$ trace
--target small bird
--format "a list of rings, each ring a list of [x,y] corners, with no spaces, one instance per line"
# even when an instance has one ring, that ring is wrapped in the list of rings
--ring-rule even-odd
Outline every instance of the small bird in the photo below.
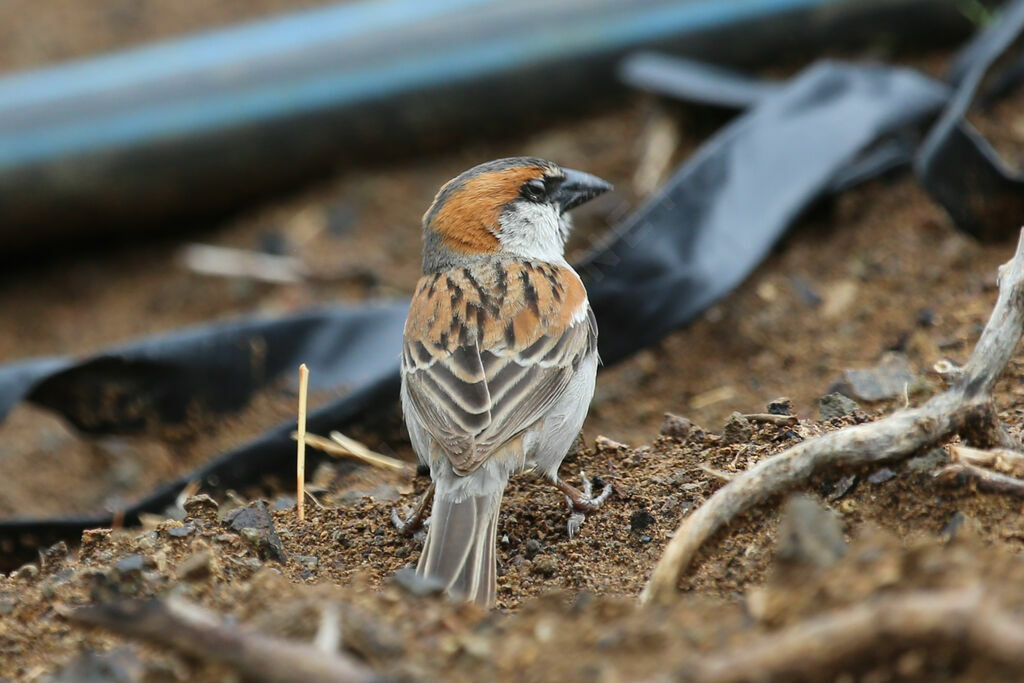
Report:
[[[422,522],[426,505],[433,492],[433,509],[417,574],[440,582],[453,597],[491,607],[496,596],[496,532],[500,503],[511,473],[533,469],[556,483],[574,512],[569,521],[570,534],[577,530],[583,513],[594,511],[611,493],[610,484],[595,498],[585,474],[582,493],[558,477],[559,466],[578,436],[593,396],[598,362],[596,322],[581,279],[565,260],[564,247],[571,225],[568,211],[612,188],[600,178],[537,158],[519,157],[491,161],[467,170],[443,186],[424,216],[423,276],[418,282],[405,326],[401,367],[403,412],[414,449],[431,474],[431,488],[409,520],[391,515],[398,529],[409,531]]]

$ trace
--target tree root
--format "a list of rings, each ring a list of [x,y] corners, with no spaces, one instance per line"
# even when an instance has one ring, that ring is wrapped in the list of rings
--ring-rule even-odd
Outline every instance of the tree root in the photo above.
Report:
[[[889,595],[814,617],[719,654],[712,655],[698,662],[693,676],[695,680],[717,683],[748,681],[789,680],[803,676],[819,678],[825,670],[834,669],[878,649],[935,643],[966,648],[972,656],[988,658],[1013,667],[1024,667],[1024,622],[1000,607],[979,584],[963,588],[913,592],[897,596]]]
[[[991,390],[1009,362],[1024,329],[1024,234],[1023,230],[1013,259],[999,270],[999,296],[989,320],[969,360],[950,388],[916,408],[902,410],[876,422],[849,427],[803,442],[762,462],[731,480],[681,523],[654,570],[641,598],[642,603],[666,600],[674,594],[681,574],[687,569],[703,544],[742,513],[771,498],[806,481],[810,475],[826,466],[849,466],[904,459],[924,448],[959,433],[983,446],[1008,445],[1009,437],[995,418],[995,410],[990,401]]]
[[[71,620],[105,628],[128,637],[141,639],[171,648],[205,661],[224,663],[231,666],[249,680],[282,683],[289,681],[307,681],[343,683],[362,683],[377,680],[376,676],[361,663],[337,653],[326,653],[314,646],[285,640],[237,628],[222,622],[218,616],[179,599],[128,601],[78,608],[65,614]]]

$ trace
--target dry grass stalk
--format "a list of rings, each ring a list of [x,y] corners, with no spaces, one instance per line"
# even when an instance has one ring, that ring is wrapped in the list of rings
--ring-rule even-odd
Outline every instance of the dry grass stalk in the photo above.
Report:
[[[308,367],[304,363],[299,366],[298,426],[296,439],[297,445],[297,512],[299,520],[304,520],[305,481],[305,457],[308,383],[309,373]]]
[[[407,462],[378,453],[374,452],[358,442],[337,432],[332,432],[332,438],[338,436],[345,440],[345,445],[315,434],[307,433],[304,438],[307,445],[336,457],[352,457],[372,466],[397,472],[410,477],[415,474],[415,467]],[[298,440],[298,432],[293,432],[291,437]],[[353,444],[356,448],[350,448]]]

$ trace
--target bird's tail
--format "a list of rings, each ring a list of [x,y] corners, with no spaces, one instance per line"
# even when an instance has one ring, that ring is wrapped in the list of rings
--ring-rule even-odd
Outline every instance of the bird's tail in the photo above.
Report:
[[[416,570],[422,576],[439,580],[453,597],[488,607],[493,606],[496,596],[496,533],[499,509],[503,494],[503,487],[494,493],[466,497],[456,502],[451,492],[442,490],[439,486],[434,499],[430,523],[424,548]]]

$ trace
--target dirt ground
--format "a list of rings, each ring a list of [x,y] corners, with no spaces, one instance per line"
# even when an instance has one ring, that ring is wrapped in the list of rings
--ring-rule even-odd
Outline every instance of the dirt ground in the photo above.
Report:
[[[947,454],[942,447],[889,467],[823,472],[803,489],[838,516],[847,550],[824,567],[795,566],[776,555],[783,499],[763,505],[713,540],[681,581],[679,602],[649,612],[634,601],[680,521],[723,485],[723,479],[816,434],[885,415],[904,404],[903,396],[868,404],[849,416],[820,420],[817,402],[845,369],[871,367],[890,354],[901,354],[914,374],[905,399],[918,405],[943,387],[931,366],[941,358],[964,363],[996,299],[995,268],[1011,256],[1012,245],[982,245],[961,234],[910,177],[871,182],[812,209],[748,282],[686,329],[600,374],[581,450],[567,459],[561,473],[573,479],[580,470],[614,484],[615,496],[569,540],[565,503],[551,486],[526,475],[509,485],[499,523],[498,611],[489,613],[411,592],[394,574],[417,560],[422,541],[396,534],[388,519],[392,507],[412,505],[428,482],[330,460],[310,469],[317,501],[298,522],[287,485],[271,481],[252,491],[215,495],[220,508],[148,520],[147,528],[96,532],[0,579],[0,680],[86,680],[175,680],[237,680],[227,669],[72,623],[67,609],[111,598],[173,595],[189,599],[260,632],[310,641],[326,604],[339,607],[343,648],[388,677],[420,680],[676,680],[690,678],[700,657],[736,649],[816,614],[911,593],[983,582],[1007,611],[1024,610],[1022,501],[934,479]],[[684,159],[725,116],[669,107],[640,97],[567,126],[451,152],[446,156],[343,172],[302,193],[251,211],[193,241],[294,254],[316,274],[302,284],[276,285],[203,277],[181,267],[179,241],[150,242],[0,275],[0,361],[45,354],[85,354],[128,338],[246,313],[284,313],[327,302],[409,295],[419,271],[419,218],[439,184],[480,160],[515,154],[544,156],[611,180],[617,191],[580,210],[570,253],[578,256],[622,213],[645,199],[650,184],[634,176],[647,165],[645,143],[668,119],[679,137],[673,160]],[[294,415],[294,393],[284,387],[263,392],[244,412],[171,440],[156,437],[86,439],[44,411],[23,404],[0,427],[0,516],[46,516],[115,509],[134,497]],[[93,15],[80,3],[31,3],[26,0],[0,5],[1,68],[19,68],[298,5],[284,2],[139,3],[109,0]],[[816,680],[1020,680],[1019,672],[983,658],[968,658],[966,646],[880,645],[874,652],[804,676]],[[1024,159],[1024,92],[976,118],[1008,159]],[[269,501],[284,560],[231,525],[228,515],[262,493]],[[1013,434],[1024,432],[1024,367],[1017,357],[995,391],[1001,418]],[[797,425],[756,424],[738,440],[722,435],[729,414],[761,412],[780,395],[791,399]],[[377,449],[408,459],[412,454],[400,430],[355,434]],[[702,427],[681,438],[658,433],[665,411],[683,415]],[[945,53],[910,60],[936,73]],[[73,33],[53,28],[75,16],[87,28]],[[24,22],[15,36],[4,12]],[[595,446],[598,434],[625,445]]]

